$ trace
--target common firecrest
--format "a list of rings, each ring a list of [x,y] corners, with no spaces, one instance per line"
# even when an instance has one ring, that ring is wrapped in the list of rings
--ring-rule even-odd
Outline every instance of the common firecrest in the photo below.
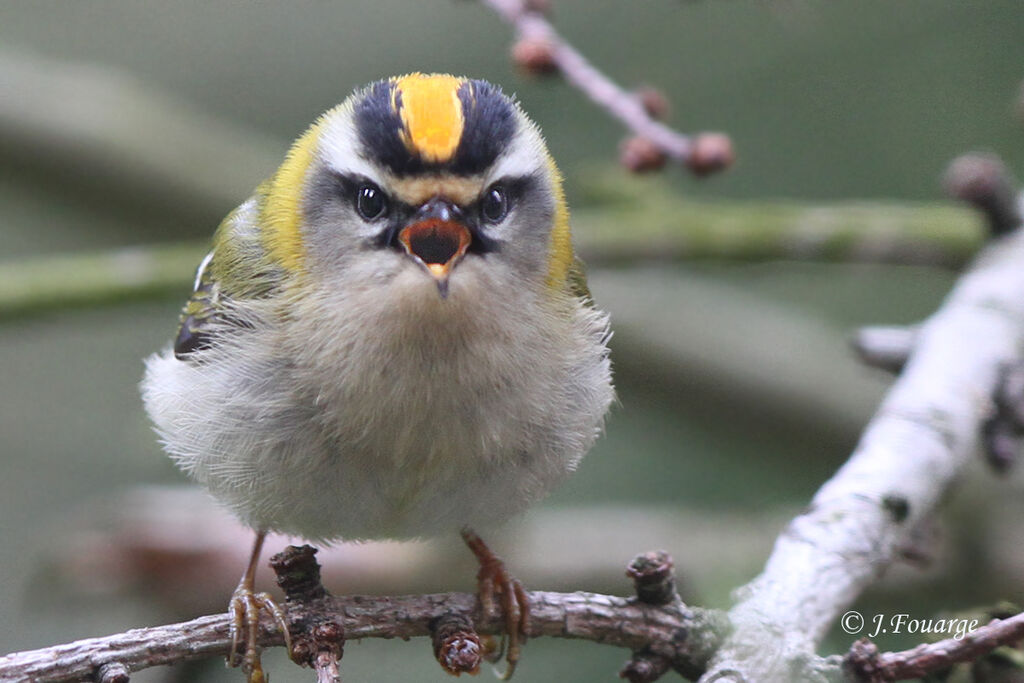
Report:
[[[265,594],[254,593],[253,576],[265,534],[271,530],[322,542],[365,539],[408,539],[459,530],[481,563],[480,588],[484,609],[492,609],[495,593],[500,595],[508,632],[508,674],[514,667],[528,616],[525,592],[470,529],[505,521],[548,493],[571,473],[599,435],[613,395],[608,348],[608,317],[592,304],[581,265],[574,255],[561,177],[536,126],[512,99],[490,83],[447,75],[415,73],[370,84],[324,114],[293,144],[279,169],[222,222],[199,269],[172,348],[148,357],[142,391],[147,410],[171,458],[257,533],[251,561],[231,602],[236,652],[245,639],[243,665],[252,681],[262,679],[251,614],[268,608],[286,630],[284,614]]]

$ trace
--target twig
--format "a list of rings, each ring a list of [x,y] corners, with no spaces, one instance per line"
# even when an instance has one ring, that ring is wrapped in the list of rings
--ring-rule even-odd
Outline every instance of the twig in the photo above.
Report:
[[[961,278],[941,309],[921,326],[915,348],[900,377],[866,429],[851,459],[818,491],[807,512],[794,520],[780,537],[762,575],[738,591],[738,601],[729,614],[734,629],[701,681],[838,680],[838,662],[815,657],[815,648],[838,615],[896,558],[915,528],[926,519],[978,450],[983,422],[991,415],[995,390],[1004,364],[1019,358],[1024,342],[1024,233],[1018,231],[997,240],[980,254],[974,267]]]
[[[540,72],[555,66],[569,82],[637,135],[655,145],[670,158],[691,168],[695,173],[703,174],[725,168],[732,162],[732,150],[727,138],[719,134],[707,134],[692,139],[653,119],[639,97],[625,91],[591,64],[586,58],[562,38],[542,13],[535,11],[524,0],[481,0],[514,27],[519,37],[530,49],[529,54],[519,56],[520,63],[527,63]]]
[[[1022,224],[1020,201],[1014,179],[1000,158],[991,154],[972,153],[964,155],[951,162],[945,173],[944,184],[947,193],[952,197],[970,203],[986,217],[990,232],[994,235],[1000,235],[1012,231]]]
[[[862,362],[868,366],[884,370],[897,375],[904,366],[912,351],[917,336],[917,328],[904,326],[870,326],[859,329],[850,344]]]
[[[626,573],[633,581],[638,602],[653,605],[682,604],[676,586],[674,571],[674,561],[666,551],[660,550],[639,554],[628,565]],[[673,662],[666,657],[653,652],[649,647],[634,653],[632,657],[619,672],[619,677],[634,683],[652,683],[657,680],[673,666]],[[701,671],[677,668],[680,672],[688,678],[696,677]]]
[[[642,554],[634,558],[628,566],[625,574],[633,580],[638,600],[646,604],[657,605],[665,605],[679,599],[676,587],[674,571],[674,562],[670,555],[663,549]]]
[[[104,252],[39,257],[34,260],[0,263],[0,319],[60,309],[87,308],[136,300],[155,299],[173,294],[183,298],[187,296],[190,277],[208,246],[201,244],[122,248]]]
[[[997,619],[986,625],[969,632],[960,638],[950,638],[938,642],[923,644],[909,650],[879,654],[863,640],[856,642],[845,658],[846,670],[858,681],[870,682],[907,680],[921,677],[947,668],[957,663],[972,661],[998,647],[1024,639],[1024,612],[1002,620]]]
[[[938,205],[842,203],[814,205],[791,202],[736,202],[724,203],[687,200],[678,196],[674,201],[649,206],[584,208],[574,213],[574,230],[581,256],[589,266],[721,260],[739,262],[759,262],[783,259],[808,262],[869,263],[962,267],[983,243],[979,221],[964,211]]]
[[[530,638],[545,636],[590,640],[605,644],[639,650],[649,646],[653,652],[681,666],[703,668],[720,640],[724,622],[720,613],[712,610],[642,605],[631,599],[590,593],[530,592]],[[119,662],[132,671],[189,660],[226,655],[230,644],[228,615],[207,616],[179,624],[133,630],[104,638],[91,639],[34,651],[17,653],[0,658],[0,680],[42,683],[88,679],[107,663]],[[431,622],[449,613],[471,614],[479,634],[497,634],[502,627],[502,618],[487,618],[479,613],[476,596],[462,593],[393,597],[361,596],[329,597],[313,602],[288,604],[289,620],[310,623],[334,621],[343,625],[346,639],[379,638],[403,638],[431,636]],[[267,618],[260,632],[262,646],[282,646],[282,638]]]
[[[624,172],[595,172],[581,174],[582,202],[573,215],[574,231],[580,252],[588,265],[657,260],[662,261],[710,259],[757,261],[776,259],[843,262],[918,264],[962,268],[989,237],[977,212],[949,204],[920,204],[889,202],[856,202],[810,203],[791,201],[704,201],[686,197],[661,179],[639,179]]]

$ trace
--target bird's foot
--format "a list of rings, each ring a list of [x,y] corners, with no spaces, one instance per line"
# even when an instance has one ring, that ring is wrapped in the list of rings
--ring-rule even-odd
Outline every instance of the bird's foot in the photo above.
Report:
[[[268,679],[262,667],[260,657],[260,648],[258,644],[260,614],[263,610],[270,614],[283,635],[287,651],[291,653],[292,647],[287,618],[283,610],[267,592],[256,593],[248,583],[243,579],[233,594],[229,604],[231,649],[226,661],[229,667],[241,667],[247,678],[248,683],[267,683]],[[244,640],[244,652],[242,648]]]
[[[525,640],[529,625],[529,604],[526,592],[521,582],[511,576],[501,559],[492,552],[480,537],[466,528],[462,533],[464,541],[477,558],[480,566],[477,577],[478,583],[478,594],[485,616],[492,617],[497,615],[495,599],[496,595],[500,600],[500,608],[505,624],[505,633],[503,640],[507,638],[507,647],[497,648],[494,658],[499,659],[504,649],[507,668],[498,676],[504,681],[512,677],[521,653],[521,645]]]

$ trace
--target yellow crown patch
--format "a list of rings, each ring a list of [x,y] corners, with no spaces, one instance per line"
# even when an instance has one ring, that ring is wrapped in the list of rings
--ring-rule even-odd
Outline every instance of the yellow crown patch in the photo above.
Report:
[[[448,75],[415,73],[396,79],[392,106],[397,110],[399,94],[401,99],[400,115],[403,126],[401,137],[407,149],[429,163],[443,163],[449,161],[454,155],[461,139],[464,125],[462,104],[458,94],[463,79]]]

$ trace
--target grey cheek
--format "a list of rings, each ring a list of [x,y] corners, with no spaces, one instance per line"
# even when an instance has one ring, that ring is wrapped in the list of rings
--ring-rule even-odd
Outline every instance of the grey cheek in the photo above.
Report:
[[[335,292],[372,283],[383,285],[390,281],[405,269],[414,267],[414,263],[397,250],[380,246],[379,235],[386,227],[381,223],[366,223],[353,212],[335,208],[321,212],[317,222],[306,221],[303,238],[307,248],[309,272]]]
[[[335,214],[340,210],[351,207],[351,200],[341,195],[343,190],[336,179],[322,170],[313,171],[305,189],[302,205],[306,225],[324,224],[327,220],[329,214]]]
[[[548,247],[552,215],[543,205],[525,206],[518,210],[502,225],[493,227],[491,233],[494,237],[500,257],[505,260],[516,273],[529,278],[543,277],[547,273]]]
[[[549,241],[554,217],[554,203],[543,201],[534,201],[522,204],[516,217],[520,227],[522,241],[533,272],[546,275],[548,264]]]
[[[332,207],[318,211],[315,221],[308,215],[303,230],[303,240],[305,244],[309,263],[311,270],[334,271],[343,266],[346,260],[365,249],[366,238],[359,233],[363,223],[351,212]]]
[[[380,248],[380,234],[388,228],[383,221],[367,222],[356,213],[353,198],[344,196],[336,178],[321,172],[313,176],[306,190],[303,205],[303,240],[306,250],[309,270],[325,281],[349,280],[360,277],[386,278],[395,274],[404,263],[392,250]],[[373,273],[357,272],[372,267]]]

